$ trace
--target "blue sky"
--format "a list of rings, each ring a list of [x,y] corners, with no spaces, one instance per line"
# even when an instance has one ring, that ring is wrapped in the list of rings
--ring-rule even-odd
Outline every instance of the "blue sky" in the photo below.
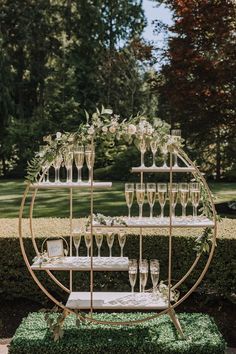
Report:
[[[147,27],[146,27],[143,35],[146,40],[153,41],[157,43],[158,43],[160,47],[163,40],[163,36],[161,34],[157,36],[153,34],[153,28],[152,21],[156,19],[160,20],[167,24],[171,24],[172,22],[172,18],[171,13],[168,8],[167,8],[162,5],[157,7],[156,2],[151,0],[143,0],[143,6],[148,23]]]

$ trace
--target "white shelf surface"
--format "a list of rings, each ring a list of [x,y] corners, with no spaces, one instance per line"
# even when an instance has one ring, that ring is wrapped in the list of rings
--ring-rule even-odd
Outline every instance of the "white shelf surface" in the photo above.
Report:
[[[155,294],[148,292],[142,293],[136,292],[132,294],[131,292],[93,292],[93,309],[102,309],[106,310],[110,309],[115,310],[122,309],[145,310],[145,309],[154,310],[162,310],[167,308],[168,306],[167,300],[162,297],[159,293]],[[91,304],[90,301],[91,292],[72,292],[69,297],[65,306],[71,309],[89,309]]]
[[[30,187],[34,189],[36,188],[45,189],[52,189],[79,188],[77,189],[89,188],[91,187],[91,183],[87,182],[78,182],[80,183],[74,182],[68,183],[64,182],[56,183],[51,182],[49,183],[45,182],[42,182],[38,183],[32,183]],[[112,186],[112,182],[93,182],[93,188],[111,188]]]
[[[145,166],[143,167],[139,166],[141,167],[134,167],[130,170],[134,173],[144,172],[145,173],[157,173],[170,172],[170,167],[152,167],[154,166],[147,167]],[[180,167],[174,167],[173,165],[172,170],[172,172],[194,172],[195,170],[195,168],[191,167],[192,166]]]
[[[141,228],[165,228],[170,226],[170,217],[159,218],[161,217],[155,217],[151,219],[148,217],[144,217],[140,219],[137,217],[132,217],[129,219],[124,217],[123,219],[127,225],[104,225],[97,223],[93,223],[93,227],[110,228]],[[177,218],[172,218],[172,227],[181,228],[183,227],[186,228],[214,227],[214,222],[206,217],[199,217],[195,218],[189,217],[184,218],[180,217],[175,217]]]
[[[35,261],[31,266],[31,269],[36,270],[51,270],[64,271],[68,270],[85,271],[90,271],[91,259],[90,257],[71,257],[67,256],[61,258],[53,259],[49,262],[42,263],[41,266],[39,260]],[[93,271],[128,271],[128,257],[93,257]]]

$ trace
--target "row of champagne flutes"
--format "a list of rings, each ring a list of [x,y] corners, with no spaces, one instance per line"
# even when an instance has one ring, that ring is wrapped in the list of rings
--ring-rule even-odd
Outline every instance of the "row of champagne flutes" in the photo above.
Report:
[[[149,270],[149,265],[147,260],[145,259],[140,260],[139,262],[135,259],[130,259],[129,262],[129,266],[128,270],[129,274],[129,279],[132,293],[134,292],[134,288],[137,280],[138,269],[139,271],[139,275],[140,281],[141,291],[144,292],[147,283]],[[154,293],[157,289],[158,282],[159,280],[160,268],[160,264],[158,260],[156,259],[151,259],[150,262],[150,272]]]
[[[166,203],[167,197],[171,200],[172,212],[172,216],[175,217],[175,209],[179,198],[182,208],[182,217],[186,217],[186,208],[190,198],[193,208],[193,217],[197,217],[197,208],[199,204],[201,195],[200,194],[200,183],[172,183],[172,189],[170,184],[162,183],[146,183],[148,184],[141,183],[137,183],[135,186],[134,183],[125,183],[125,193],[126,203],[128,207],[128,217],[131,218],[131,209],[133,202],[134,196],[134,192],[136,192],[136,200],[139,207],[139,218],[142,218],[143,210],[143,206],[145,199],[145,195],[147,195],[147,200],[149,204],[150,208],[150,218],[153,218],[153,207],[157,198],[161,207],[161,213],[160,217],[163,218],[164,216],[164,208]]]
[[[103,231],[99,229],[95,229],[94,231],[95,239],[98,251],[98,257],[101,257],[101,249],[103,241],[104,236],[105,236],[109,250],[109,256],[111,259],[112,255],[112,249],[114,242],[116,233],[118,235],[118,239],[119,245],[121,250],[120,257],[123,257],[123,250],[125,245],[126,239],[126,234],[124,230],[122,229],[117,230],[119,231],[114,232],[114,230],[106,229],[106,231]],[[91,246],[92,239],[91,234],[90,232],[86,232],[84,233],[76,233],[73,237],[73,241],[76,251],[76,257],[80,256],[79,255],[79,249],[82,237],[83,234],[84,238],[84,239],[87,250],[87,257],[89,257],[89,254]]]
[[[159,146],[159,141],[154,138],[148,143],[143,139],[140,140],[138,146],[141,153],[141,167],[145,167],[144,158],[145,153],[150,149],[150,150],[152,154],[152,167],[157,167],[156,164],[156,156],[158,149],[159,148],[164,160],[163,164],[161,167],[165,168],[168,167],[167,161],[168,159],[168,154],[169,152],[167,143],[163,143],[163,144]],[[171,131],[172,141],[178,143],[181,139],[181,130],[179,129],[173,129]],[[178,168],[178,158],[176,153],[174,151],[174,162],[173,166]]]
[[[68,183],[72,182],[73,178],[72,172],[73,163],[74,161],[78,172],[77,183],[82,182],[82,177],[81,173],[85,160],[86,160],[87,167],[89,171],[89,178],[88,182],[91,182],[91,171],[93,167],[95,158],[95,153],[94,149],[92,145],[88,145],[84,146],[79,144],[74,150],[67,149],[62,153],[57,155],[53,161],[52,165],[55,171],[55,178],[53,182],[60,183],[60,170],[63,165],[65,166],[67,174],[66,181]],[[49,171],[51,164],[46,161],[42,168],[42,172],[45,172],[45,176],[42,182],[50,183]],[[44,149],[43,145],[40,149]]]

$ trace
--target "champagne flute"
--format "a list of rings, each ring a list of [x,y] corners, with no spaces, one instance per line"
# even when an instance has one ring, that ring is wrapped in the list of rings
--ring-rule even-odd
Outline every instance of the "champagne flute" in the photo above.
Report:
[[[61,154],[58,154],[53,161],[53,165],[55,170],[55,183],[60,183],[59,172],[63,159]]]
[[[101,257],[100,252],[103,240],[103,235],[100,229],[96,229],[95,232],[95,237],[96,243],[98,250],[98,257]]]
[[[114,235],[113,231],[107,231],[107,235],[106,236],[107,242],[109,249],[109,256],[111,259],[112,255],[112,248],[114,241]]]
[[[76,257],[77,257],[79,256],[78,251],[80,244],[81,240],[81,236],[82,236],[80,232],[79,234],[73,235],[73,242],[76,249]]]
[[[153,292],[156,292],[159,279],[160,269],[160,265],[158,260],[157,259],[154,259],[150,260],[150,268],[151,278],[153,286]]]
[[[158,183],[157,185],[158,195],[159,203],[161,207],[161,217],[163,220],[164,216],[164,208],[166,201],[167,191],[167,187],[166,183]]]
[[[86,232],[84,236],[85,243],[87,248],[87,257],[89,257],[89,250],[91,246],[92,239],[91,234],[90,232]]]
[[[180,199],[182,207],[182,217],[186,218],[186,207],[188,202],[189,196],[189,184],[187,183],[179,183],[179,187]]]
[[[134,191],[134,184],[132,183],[126,183],[125,186],[125,193],[126,203],[128,207],[128,217],[130,220],[131,216],[131,207],[133,203]]]
[[[153,140],[155,139],[151,140],[150,145],[151,150],[152,152],[153,158],[153,162],[152,167],[156,167],[155,160],[156,153],[157,151],[157,147],[158,145],[157,140]]]
[[[45,156],[45,147],[44,145],[40,145],[39,148],[39,155],[44,158],[42,165],[42,172],[44,175],[42,182],[44,183],[48,183],[50,182],[49,179],[49,171],[50,163],[46,160],[44,154]]]
[[[81,172],[84,162],[84,146],[80,145],[79,145],[74,152],[75,164],[78,172],[78,176],[77,183],[82,182]]]
[[[146,151],[147,146],[146,145],[145,138],[144,140],[143,136],[139,142],[139,149],[141,153],[141,166],[139,167],[145,167],[144,160],[144,155]]]
[[[70,150],[66,150],[63,157],[64,159],[64,163],[67,173],[66,183],[72,182],[72,172],[73,158],[73,154]]]
[[[124,258],[123,257],[123,250],[126,240],[126,234],[124,230],[122,229],[120,229],[118,235],[118,237],[119,245],[121,249],[121,253],[120,257]]]
[[[162,145],[161,149],[163,156],[164,159],[163,166],[161,167],[166,168],[168,167],[167,163],[168,153],[168,146],[167,144],[163,144],[163,147]]]
[[[193,207],[193,217],[197,217],[197,209],[200,199],[200,184],[198,183],[190,183],[190,192],[191,200]]]
[[[181,130],[179,129],[172,129],[171,132],[171,134],[173,138],[174,143],[178,143],[181,139]],[[179,167],[178,164],[177,153],[174,153],[174,167]]]
[[[175,210],[177,202],[178,196],[178,184],[176,183],[172,183],[172,189],[170,183],[169,185],[169,201],[171,198],[172,213],[172,217],[175,218]],[[171,197],[170,199],[170,195],[171,193]]]
[[[89,172],[89,176],[88,183],[91,183],[91,172],[94,165],[95,156],[95,152],[93,146],[91,145],[87,145],[85,148],[85,156],[87,165]]]
[[[137,261],[136,259],[130,259],[129,262],[128,270],[129,274],[129,282],[130,280],[132,295],[134,292],[134,288],[136,283],[137,277],[138,268]]]
[[[153,207],[155,203],[156,195],[156,184],[154,183],[147,183],[147,196],[148,202],[150,206],[150,218],[153,218]]]
[[[145,184],[143,183],[137,183],[136,186],[136,196],[137,202],[139,206],[139,219],[143,218],[142,217],[142,213],[143,205],[145,197]]]
[[[141,292],[143,292],[145,291],[146,283],[147,285],[148,273],[148,264],[147,260],[144,259],[139,262],[139,270],[140,280],[141,288]]]

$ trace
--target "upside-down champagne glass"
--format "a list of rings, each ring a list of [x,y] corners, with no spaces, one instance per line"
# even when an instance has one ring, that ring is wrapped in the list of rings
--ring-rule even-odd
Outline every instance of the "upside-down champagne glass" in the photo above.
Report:
[[[128,217],[130,220],[131,216],[131,207],[133,203],[134,191],[134,183],[126,183],[125,186],[125,195],[126,203],[128,207]]]
[[[161,217],[163,220],[164,216],[164,207],[166,202],[167,192],[167,184],[165,183],[158,183],[157,185],[158,197],[159,203],[161,207]]]
[[[82,237],[81,233],[77,233],[79,234],[73,235],[73,242],[76,249],[76,257],[77,257],[79,256],[78,252],[81,241],[81,235]]]
[[[163,144],[161,148],[161,150],[163,155],[164,163],[163,161],[163,166],[161,167],[166,168],[168,167],[167,163],[168,153],[168,146],[167,144]]]
[[[114,235],[113,231],[107,231],[106,237],[108,246],[109,248],[109,256],[111,259],[112,255],[112,248],[114,241]]]
[[[85,243],[87,248],[87,259],[89,256],[89,252],[91,245],[92,239],[91,234],[90,232],[86,232],[84,236]]]
[[[124,230],[122,229],[120,229],[118,234],[118,238],[119,244],[121,251],[121,255],[119,256],[123,258],[123,251],[126,240],[126,234]]]
[[[139,167],[145,167],[144,160],[144,155],[146,151],[147,146],[146,145],[145,139],[143,137],[139,142],[139,149],[141,153],[141,166]]]
[[[154,183],[147,183],[147,197],[150,208],[150,218],[153,218],[153,208],[155,203],[156,197],[156,184]]]
[[[138,267],[137,260],[135,259],[130,259],[129,262],[128,270],[129,274],[129,279],[131,287],[132,295],[134,292],[134,288],[136,283],[137,277]]]
[[[74,150],[74,155],[75,163],[78,173],[77,183],[82,182],[82,178],[81,173],[84,162],[84,146],[82,145],[78,145],[76,148],[75,152]]]
[[[100,255],[101,252],[100,252],[103,240],[103,234],[101,230],[100,229],[96,229],[95,232],[95,237],[96,243],[98,250],[98,257],[101,257],[101,253]]]
[[[148,264],[147,260],[143,259],[144,260],[139,261],[139,274],[140,278],[141,292],[143,292],[145,291],[146,283],[147,285],[148,273]]]
[[[68,183],[72,182],[72,173],[73,157],[73,152],[69,151],[71,150],[66,150],[64,153],[63,157],[64,161],[64,163],[67,173],[66,183]]]
[[[136,196],[137,202],[139,206],[139,219],[143,218],[142,217],[143,205],[145,197],[145,184],[143,183],[137,183],[136,186]]]
[[[200,184],[198,183],[190,183],[190,192],[191,200],[193,207],[193,217],[197,217],[197,208],[199,204],[200,198]]]
[[[63,159],[61,154],[58,154],[53,161],[53,165],[55,170],[55,183],[60,183],[59,173],[60,169]]]
[[[177,202],[178,196],[178,184],[176,183],[172,183],[172,187],[170,183],[169,185],[169,200],[171,200],[172,212],[172,217],[175,218],[175,210]]]
[[[94,147],[91,145],[87,145],[85,148],[85,156],[87,165],[89,172],[89,176],[88,183],[91,183],[91,172],[94,165],[95,158],[95,154]]]
[[[182,217],[185,218],[186,216],[186,208],[189,198],[189,184],[187,183],[179,183],[179,188],[180,200],[182,207]]]
[[[151,259],[153,260],[150,260],[150,268],[151,278],[153,286],[153,292],[156,292],[159,279],[160,269],[160,265],[159,260],[155,259]]]
[[[171,132],[172,138],[173,136],[174,143],[179,143],[177,142],[181,141],[181,130],[179,129],[172,129]],[[172,166],[177,167],[178,167],[178,162],[177,153],[174,152],[174,165]]]
[[[153,162],[152,167],[156,167],[155,160],[155,158],[157,150],[158,143],[157,140],[153,139],[153,141],[152,139],[150,143],[150,147],[152,154],[153,158]]]

